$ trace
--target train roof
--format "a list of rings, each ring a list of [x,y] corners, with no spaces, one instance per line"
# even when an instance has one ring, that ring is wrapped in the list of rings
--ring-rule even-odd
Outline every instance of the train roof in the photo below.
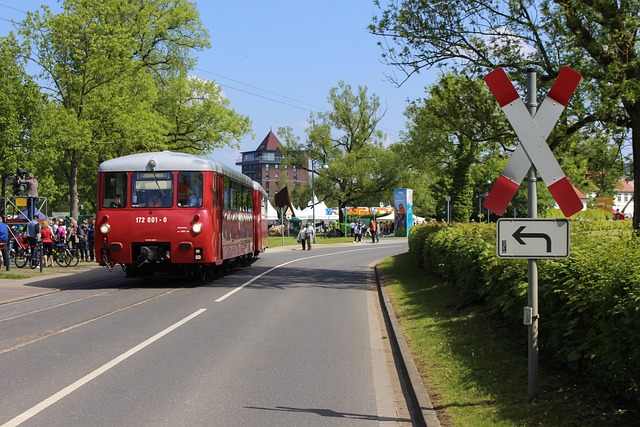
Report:
[[[190,154],[167,151],[153,152],[133,154],[108,160],[103,162],[99,165],[98,172],[146,171],[151,171],[151,161],[155,161],[154,171],[211,171],[221,173],[228,176],[249,186],[253,186],[253,182],[250,178],[238,171],[229,167],[223,163],[204,157]]]
[[[261,184],[255,181],[253,181],[253,189],[258,191],[262,193],[265,198],[269,195],[268,194],[261,185]]]

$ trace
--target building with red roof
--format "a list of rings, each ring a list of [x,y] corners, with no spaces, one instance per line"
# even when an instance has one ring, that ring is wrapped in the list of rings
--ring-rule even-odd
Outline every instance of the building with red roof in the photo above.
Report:
[[[624,213],[626,218],[632,218],[634,214],[634,205],[632,201],[634,192],[634,186],[633,182],[629,182],[623,179],[621,179],[617,189],[616,195],[613,199],[613,206],[612,211],[618,211]]]
[[[241,159],[235,163],[240,166],[243,173],[262,185],[269,195],[270,201],[283,186],[287,185],[290,193],[298,185],[302,183],[307,184],[309,177],[308,171],[285,164],[284,158],[281,151],[283,145],[271,130],[254,151],[241,152]]]

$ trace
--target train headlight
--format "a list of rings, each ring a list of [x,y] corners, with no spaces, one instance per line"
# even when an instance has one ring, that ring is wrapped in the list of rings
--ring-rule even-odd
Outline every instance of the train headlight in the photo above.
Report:
[[[192,231],[197,234],[198,234],[202,231],[203,227],[203,224],[198,222],[192,225]]]
[[[109,224],[108,223],[104,223],[100,225],[99,230],[101,233],[105,235],[109,233],[111,228]]]

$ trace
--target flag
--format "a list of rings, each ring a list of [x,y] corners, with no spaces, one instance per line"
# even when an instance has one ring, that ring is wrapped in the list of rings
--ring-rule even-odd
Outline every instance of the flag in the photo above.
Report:
[[[293,214],[294,210],[291,202],[287,186],[285,186],[279,191],[275,194],[275,203],[276,207],[281,208],[288,208]]]

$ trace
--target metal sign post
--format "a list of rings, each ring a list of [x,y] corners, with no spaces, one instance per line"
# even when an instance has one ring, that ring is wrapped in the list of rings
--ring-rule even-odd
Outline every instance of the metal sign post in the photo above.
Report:
[[[484,207],[502,216],[518,189],[523,178],[527,173],[529,223],[521,224],[505,233],[508,224],[501,221],[498,227],[498,256],[509,257],[526,257],[528,261],[528,305],[524,310],[524,323],[528,326],[529,362],[529,399],[534,400],[538,395],[538,335],[539,331],[538,294],[538,258],[560,256],[568,256],[568,245],[569,223],[565,226],[566,243],[561,243],[563,233],[557,233],[553,227],[539,229],[540,222],[534,222],[537,217],[537,173],[539,173],[564,214],[568,217],[580,211],[584,206],[546,143],[546,139],[563,111],[581,79],[581,75],[568,67],[564,67],[539,109],[536,98],[536,72],[532,69],[527,69],[527,104],[523,102],[505,72],[500,68],[489,73],[484,79],[520,140],[519,144],[485,201]],[[543,243],[544,252],[537,249],[531,252],[528,246],[532,242]],[[555,253],[554,249],[562,249],[566,244],[566,251]],[[499,237],[503,230],[503,238]]]
[[[538,376],[539,353],[538,348],[539,327],[538,298],[538,263],[536,258],[532,258],[528,260],[528,305],[525,309],[525,313],[530,310],[531,314],[528,326],[528,397],[530,401],[538,398],[538,389],[539,385]],[[528,218],[537,218],[537,177],[535,165],[531,165],[528,174]],[[527,71],[527,108],[531,116],[535,117],[537,110],[537,101],[536,96],[537,88],[535,71],[530,68]]]

